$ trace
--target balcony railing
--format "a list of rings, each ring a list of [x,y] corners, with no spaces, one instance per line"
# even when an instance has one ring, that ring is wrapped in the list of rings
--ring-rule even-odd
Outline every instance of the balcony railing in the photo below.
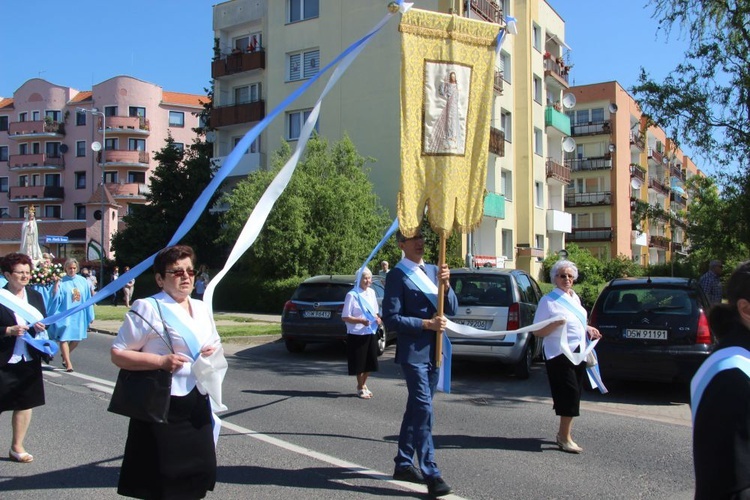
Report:
[[[265,69],[265,50],[258,50],[253,52],[238,52],[225,55],[218,59],[213,61],[211,66],[212,72],[212,77],[216,78],[224,76],[257,69]]]
[[[25,154],[9,155],[9,167],[12,171],[14,169],[33,168],[46,168],[59,169],[64,167],[64,161],[63,157],[59,155],[55,156],[42,153],[36,154]]]
[[[119,131],[127,132],[138,131],[143,131],[145,132],[150,130],[150,122],[144,117],[137,116],[133,117],[127,116],[112,116],[106,118],[107,134],[116,133]],[[102,125],[102,120],[100,118],[99,120],[98,126],[101,131]]]
[[[148,164],[150,161],[150,156],[147,151],[129,150],[107,149],[106,152],[106,163],[110,164],[114,163],[119,164],[137,165],[135,164]]]
[[[630,171],[631,177],[639,179],[644,184],[646,180],[646,172],[643,168],[636,164],[630,164]]]
[[[611,134],[610,124],[609,120],[598,122],[590,122],[586,124],[571,124],[571,132],[572,136],[583,136],[607,134]]]
[[[9,197],[12,201],[26,199],[45,199],[60,200],[64,199],[64,188],[60,186],[14,186],[9,188]]]
[[[570,118],[564,113],[555,109],[554,106],[547,106],[545,110],[545,127],[552,127],[565,136],[570,136],[571,132],[571,127]]]
[[[262,100],[253,102],[226,106],[216,107],[212,110],[210,121],[211,128],[215,128],[259,121],[265,117],[265,102]]]
[[[681,169],[679,165],[671,165],[670,168],[670,173],[672,176],[677,178],[684,182],[686,179],[686,171]]]
[[[611,205],[612,201],[611,192],[595,192],[591,193],[583,193],[565,194],[565,206],[568,207],[584,206],[603,205]]]
[[[645,141],[643,135],[632,131],[630,133],[630,146],[634,146],[642,151],[645,149]]]
[[[664,236],[651,236],[649,242],[649,247],[652,247],[665,249],[669,248],[669,243],[670,243],[668,238]]]
[[[546,162],[546,176],[548,179],[552,178],[566,185],[570,183],[570,168],[562,164],[551,158],[548,158]]]
[[[612,241],[613,232],[611,227],[599,227],[595,228],[574,228],[572,233],[566,234],[566,241],[584,242],[589,241]]]
[[[663,161],[663,153],[661,152],[656,148],[649,147],[648,150],[647,155],[648,153],[648,158],[657,163],[657,164],[661,164]]]
[[[658,192],[662,193],[666,195],[669,194],[670,189],[669,189],[668,185],[661,180],[651,176],[649,176],[648,181],[648,187]]]
[[[589,171],[607,169],[612,169],[612,162],[611,158],[605,157],[598,157],[596,158],[583,158],[566,160],[565,162],[573,172],[584,171]]]
[[[499,71],[495,71],[494,76],[494,91],[499,95],[503,95],[504,85],[503,72]]]
[[[551,77],[566,89],[569,85],[569,66],[562,64],[551,58],[546,58],[544,61],[544,71],[545,77]]]
[[[497,2],[490,0],[471,0],[470,4],[471,11],[477,14],[478,17],[488,22],[501,24],[503,19],[502,7]]]
[[[65,127],[63,122],[48,122],[44,120],[39,120],[37,121],[27,121],[10,123],[8,133],[10,137],[17,135],[65,135]]]
[[[145,199],[145,195],[149,193],[148,185],[144,183],[106,183],[106,187],[113,197],[118,198],[134,198]]]
[[[490,126],[490,132],[489,151],[495,154],[500,157],[504,157],[504,153],[505,141],[504,132],[500,130]]]
[[[672,202],[678,205],[678,209],[680,209],[684,208],[687,204],[687,198],[676,191],[672,190],[671,194],[671,198]]]

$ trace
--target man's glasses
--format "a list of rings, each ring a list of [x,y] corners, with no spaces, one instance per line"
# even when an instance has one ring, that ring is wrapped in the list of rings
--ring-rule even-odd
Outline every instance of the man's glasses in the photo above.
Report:
[[[185,276],[186,273],[189,277],[194,277],[196,273],[197,272],[193,269],[183,270],[184,269],[180,269],[176,270],[167,270],[164,272],[168,274],[172,274],[176,277],[181,278]]]

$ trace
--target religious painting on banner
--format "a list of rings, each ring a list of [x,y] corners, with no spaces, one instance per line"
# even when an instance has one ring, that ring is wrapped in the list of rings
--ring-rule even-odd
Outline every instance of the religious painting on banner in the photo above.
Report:
[[[415,9],[411,9],[403,15],[399,28],[402,34],[401,127],[401,187],[398,196],[398,214],[400,230],[409,237],[419,228],[426,205],[429,224],[435,232],[446,237],[455,229],[465,234],[481,223],[486,182],[495,63],[495,44],[501,26],[468,18]]]

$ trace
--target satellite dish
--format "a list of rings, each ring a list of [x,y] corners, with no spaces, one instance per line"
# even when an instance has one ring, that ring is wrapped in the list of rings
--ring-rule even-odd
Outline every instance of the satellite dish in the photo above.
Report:
[[[635,177],[633,177],[630,182],[631,186],[634,190],[639,190],[642,186],[642,182],[639,178]]]
[[[571,137],[567,137],[563,140],[562,145],[562,147],[565,152],[570,153],[576,150],[576,141]]]
[[[563,96],[562,103],[564,107],[564,108],[569,109],[573,108],[576,104],[576,100],[575,96],[571,93],[568,93]]]
[[[666,156],[662,158],[662,163],[665,165],[667,165],[669,161],[667,157]]]
[[[68,146],[65,144],[61,144],[59,148],[61,153],[64,154],[68,151]]]
[[[618,107],[615,103],[611,103],[608,108],[610,113],[616,113],[618,109]]]
[[[610,153],[614,152],[616,148],[615,144],[611,143],[610,143],[608,147],[608,149]]]
[[[102,146],[100,142],[96,141],[91,144],[91,149],[95,152],[97,152],[101,150],[102,148]]]

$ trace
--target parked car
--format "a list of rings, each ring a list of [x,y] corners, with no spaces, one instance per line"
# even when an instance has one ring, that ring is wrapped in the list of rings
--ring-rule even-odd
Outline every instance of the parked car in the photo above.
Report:
[[[498,331],[513,330],[532,324],[538,303],[543,295],[537,282],[524,271],[511,269],[485,268],[463,268],[451,270],[451,285],[457,296],[459,307],[457,314],[449,317],[455,323],[467,325],[483,330],[493,330]],[[533,360],[540,356],[542,343],[529,333],[508,335],[497,339],[471,339],[448,332],[453,348],[453,356],[460,358],[470,358],[495,360],[512,366],[517,377],[524,379],[529,377]]]
[[[341,317],[346,294],[354,287],[355,275],[320,275],[308,279],[301,283],[284,306],[281,319],[282,338],[285,342],[287,350],[294,353],[302,352],[308,343],[316,343],[340,341],[346,342],[346,326]],[[377,332],[378,340],[378,355],[382,355],[388,343],[395,339],[395,333],[389,334],[382,324]],[[380,308],[384,293],[384,283],[382,277],[374,276],[371,288],[375,291]]]
[[[669,382],[690,380],[700,365],[713,350],[716,341],[709,328],[706,314],[709,304],[696,279],[684,278],[655,277],[651,278],[622,278],[613,280],[606,285],[595,302],[589,322],[601,332],[602,338],[596,347],[602,379],[621,379]]]

